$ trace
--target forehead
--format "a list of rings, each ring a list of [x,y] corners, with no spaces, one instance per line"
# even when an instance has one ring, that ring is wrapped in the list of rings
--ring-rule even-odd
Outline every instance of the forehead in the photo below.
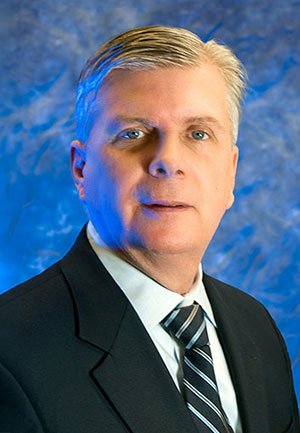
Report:
[[[113,70],[109,75],[99,90],[93,109],[96,115],[100,116],[102,122],[114,118],[142,118],[149,119],[151,123],[158,124],[162,122],[173,122],[178,123],[185,122],[189,118],[209,117],[214,118],[225,126],[229,119],[227,107],[227,90],[225,80],[216,66],[211,64],[205,64],[194,67],[174,67],[135,71],[121,70]]]

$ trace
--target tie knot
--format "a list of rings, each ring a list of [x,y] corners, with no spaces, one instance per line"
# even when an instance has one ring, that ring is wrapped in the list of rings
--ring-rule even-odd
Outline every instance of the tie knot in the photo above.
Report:
[[[194,304],[186,307],[178,308],[176,307],[162,322],[163,326],[175,337],[183,343],[186,349],[190,349],[192,347],[200,347],[208,344],[208,339],[203,309],[199,304],[195,303]]]

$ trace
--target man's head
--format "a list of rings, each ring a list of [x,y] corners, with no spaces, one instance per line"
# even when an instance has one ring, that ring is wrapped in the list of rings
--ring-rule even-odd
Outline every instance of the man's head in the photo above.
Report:
[[[185,29],[159,26],[136,28],[121,34],[110,40],[100,47],[87,61],[82,70],[79,80],[76,101],[77,136],[80,141],[85,142],[88,136],[92,121],[89,115],[95,99],[101,90],[107,76],[115,69],[134,70],[152,70],[160,68],[198,66],[205,63],[210,63],[216,65],[226,81],[227,87],[227,100],[231,123],[232,144],[235,144],[237,140],[241,103],[245,87],[246,72],[243,66],[230,49],[223,45],[218,44],[212,40],[205,43],[195,34]]]
[[[239,105],[243,87],[242,74],[239,63],[229,50],[214,43],[203,44],[195,35],[181,29],[156,27],[130,31],[105,44],[96,54],[89,59],[81,75],[77,101],[79,140],[72,142],[71,148],[73,176],[81,198],[86,203],[90,218],[104,242],[112,248],[124,251],[133,257],[137,250],[150,254],[186,254],[201,258],[225,211],[232,205],[238,150],[234,144],[237,128]],[[206,47],[210,44],[210,56],[206,52]],[[199,58],[200,47],[203,53]]]

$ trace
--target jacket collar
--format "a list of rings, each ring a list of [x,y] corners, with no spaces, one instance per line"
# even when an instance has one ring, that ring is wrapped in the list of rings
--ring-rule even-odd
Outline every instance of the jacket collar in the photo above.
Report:
[[[94,345],[107,352],[110,350],[114,342],[128,303],[127,299],[107,272],[90,246],[86,234],[86,226],[84,226],[71,250],[61,261],[61,269],[70,287],[75,307],[76,323],[76,333],[79,338]],[[105,324],[105,332],[103,332],[103,324]]]

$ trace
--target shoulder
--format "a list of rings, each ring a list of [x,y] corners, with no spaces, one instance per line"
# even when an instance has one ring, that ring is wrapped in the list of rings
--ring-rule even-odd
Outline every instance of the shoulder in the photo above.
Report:
[[[228,322],[233,323],[235,327],[238,327],[255,342],[257,346],[261,348],[262,354],[267,350],[270,355],[283,357],[284,362],[290,367],[290,361],[285,342],[273,318],[265,306],[252,296],[230,285],[209,276],[205,275],[203,280],[217,320],[223,325]]]
[[[51,334],[54,334],[67,337],[70,332],[74,334],[77,323],[77,317],[78,303],[90,305],[90,301],[96,293],[105,291],[108,285],[104,282],[101,286],[102,280],[106,278],[110,282],[109,277],[102,268],[99,260],[94,253],[86,237],[85,226],[72,247],[63,258],[40,274],[29,280],[11,289],[0,296],[0,322],[6,325],[0,328],[0,347],[11,345],[11,341],[18,342],[26,350],[25,340],[30,341],[42,341],[43,335],[52,340]],[[103,287],[101,291],[99,286]]]
[[[49,301],[53,298],[59,298],[62,294],[67,286],[68,286],[62,271],[62,263],[70,257],[69,261],[72,261],[74,256],[79,256],[79,262],[82,251],[78,252],[78,244],[81,245],[85,236],[85,230],[83,229],[70,251],[60,260],[39,274],[23,283],[16,286],[4,293],[0,295],[0,316],[5,311],[9,311],[20,308],[21,310],[26,305],[33,303],[41,304],[45,300]]]
[[[18,343],[26,349],[26,340],[28,343],[30,336],[38,341],[40,332],[45,332],[46,327],[45,324],[48,323],[49,332],[59,325],[63,326],[68,319],[72,314],[72,303],[69,291],[59,267],[59,261],[39,275],[11,289],[0,296],[0,321],[5,324],[0,331],[0,343],[2,347],[7,345],[7,348],[11,347],[11,341]]]
[[[9,303],[13,303],[15,301],[20,298],[27,297],[32,295],[38,291],[43,289],[48,286],[55,285],[60,276],[59,267],[59,261],[38,275],[14,287],[0,295],[0,310],[7,307]]]
[[[203,281],[215,315],[216,319],[220,322],[228,321],[233,323],[242,329],[255,341],[263,345],[267,342],[273,347],[280,346],[283,351],[285,356],[287,355],[286,347],[280,332],[273,318],[265,306],[252,296],[232,286],[207,275],[204,275]]]
[[[262,303],[252,296],[245,292],[229,284],[223,282],[204,273],[203,278],[203,282],[206,289],[209,297],[220,301],[225,302],[226,305],[230,305],[232,309],[235,309],[240,312],[241,316],[248,313],[255,314],[256,311],[258,315],[260,313],[266,314],[270,316],[267,310]]]
[[[44,336],[51,338],[51,334],[60,330],[60,335],[66,334],[68,329],[74,328],[74,309],[72,293],[62,270],[62,265],[66,259],[70,256],[70,252],[75,248],[74,247],[60,260],[48,268],[42,273],[19,285],[7,291],[0,296],[0,321],[6,325],[0,328],[0,344],[2,353],[5,353],[5,349],[11,351],[12,341],[26,352],[27,345],[32,346],[32,342],[41,342]],[[78,253],[76,251],[71,254],[74,256],[82,254]]]
[[[54,304],[61,298],[66,296],[66,291],[67,287],[63,275],[60,270],[60,263],[59,261],[40,274],[25,282],[7,291],[0,296],[0,316],[1,320],[5,320],[6,325],[4,329],[8,329],[10,322],[15,322],[24,323],[29,318],[36,318],[43,316],[47,317],[47,314]]]

